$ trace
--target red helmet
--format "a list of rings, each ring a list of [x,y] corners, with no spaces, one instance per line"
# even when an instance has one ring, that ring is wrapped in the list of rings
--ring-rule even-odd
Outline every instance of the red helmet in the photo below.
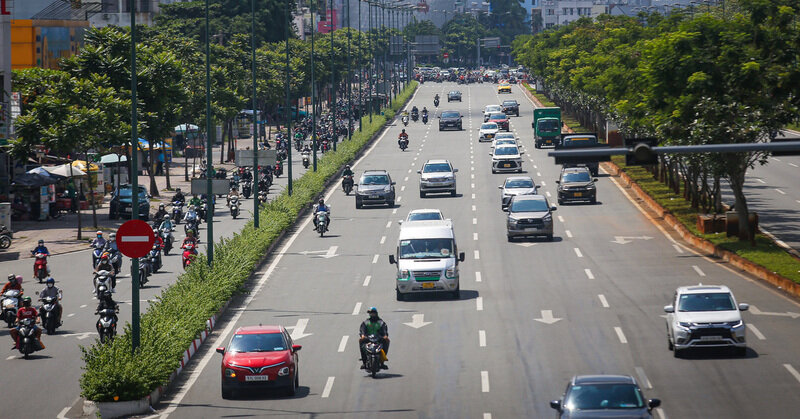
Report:
[[[109,259],[109,255],[108,254],[104,254],[101,256],[101,260],[107,260]]]

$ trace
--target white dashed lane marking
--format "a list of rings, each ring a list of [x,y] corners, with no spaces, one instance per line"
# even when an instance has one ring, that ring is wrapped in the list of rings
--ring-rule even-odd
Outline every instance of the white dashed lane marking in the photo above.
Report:
[[[760,340],[766,340],[766,338],[756,326],[750,323],[745,324],[749,330]]]
[[[800,373],[790,364],[783,364],[784,368],[786,368],[789,373],[799,382],[800,382]]]
[[[614,327],[614,329],[621,343],[626,344],[628,342],[621,328],[622,327]]]
[[[562,215],[561,217],[559,214],[558,218],[561,223],[564,223],[565,221]]]
[[[379,258],[379,254],[375,254],[372,261],[373,264],[377,263],[377,262]]]
[[[327,381],[324,387],[323,391],[321,395],[321,398],[327,398],[329,397],[334,383],[335,377],[328,377]]]
[[[605,296],[603,294],[599,294],[598,297],[601,303],[601,304],[604,308],[608,308],[610,307]]]
[[[574,248],[574,250],[576,254],[577,257],[581,258],[583,257],[582,253],[579,248]]]
[[[482,311],[483,309],[483,297],[477,297],[476,300],[476,307],[477,311]]]
[[[568,238],[572,238],[573,237],[571,231],[569,230],[565,230],[565,233]]]
[[[361,302],[357,302],[352,313],[352,315],[359,315],[361,310],[362,304]]]
[[[484,330],[479,330],[479,346],[481,347],[485,347],[486,345],[486,334]]]
[[[344,335],[340,341],[338,348],[338,352],[344,352],[346,345],[348,341],[349,337],[348,335]]]
[[[693,265],[692,267],[699,276],[704,277],[707,275],[696,265]]]
[[[476,282],[482,282],[481,272],[477,271],[479,272],[475,272],[475,278]]]
[[[368,286],[371,280],[371,275],[367,275],[364,280],[363,282],[363,286],[365,287]]]
[[[586,275],[588,278],[589,279],[595,279],[595,278],[591,270],[587,268],[587,269],[584,270]]]
[[[680,246],[676,244],[673,244],[674,249],[679,253],[684,253],[684,252]]]

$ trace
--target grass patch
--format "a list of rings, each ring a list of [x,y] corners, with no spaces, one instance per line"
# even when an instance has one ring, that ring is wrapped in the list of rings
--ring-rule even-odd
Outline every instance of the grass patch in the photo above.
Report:
[[[692,208],[689,202],[653,177],[651,173],[642,167],[636,166],[626,167],[622,156],[613,156],[611,160],[632,178],[645,192],[664,208],[672,213],[692,234],[705,239],[720,247],[766,268],[795,282],[800,283],[800,261],[788,253],[763,234],[757,234],[755,247],[748,242],[741,242],[735,237],[726,237],[725,233],[707,234],[701,234],[697,228],[696,221],[697,211]]]
[[[786,128],[792,130],[796,131],[800,131],[800,123],[794,123],[786,126]]]

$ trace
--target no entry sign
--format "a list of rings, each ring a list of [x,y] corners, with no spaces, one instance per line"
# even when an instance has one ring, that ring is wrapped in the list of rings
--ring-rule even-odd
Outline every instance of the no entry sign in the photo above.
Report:
[[[136,219],[128,221],[121,225],[117,232],[116,241],[117,247],[123,255],[133,258],[145,257],[152,248],[155,238],[152,228],[144,221]]]

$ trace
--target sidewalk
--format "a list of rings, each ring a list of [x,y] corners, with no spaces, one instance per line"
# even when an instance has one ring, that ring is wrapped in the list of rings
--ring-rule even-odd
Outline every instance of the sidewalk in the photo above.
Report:
[[[0,261],[15,260],[30,257],[30,251],[36,247],[38,240],[44,240],[51,254],[63,254],[88,249],[91,241],[95,236],[97,230],[103,231],[105,238],[110,232],[115,232],[126,219],[108,220],[108,203],[111,194],[105,196],[103,205],[97,209],[97,228],[93,227],[92,210],[81,211],[82,225],[82,240],[77,240],[78,226],[78,215],[70,213],[62,215],[59,219],[49,219],[45,221],[12,221],[13,237],[11,247],[4,251],[0,251]],[[184,181],[184,158],[174,158],[170,166],[170,182],[173,190],[166,189],[166,176],[154,176],[159,191],[160,197],[154,197],[150,200],[151,214],[156,212],[160,203],[168,204],[174,193],[174,189],[179,188],[187,195],[191,190],[190,182]],[[214,168],[225,167],[229,172],[235,167],[234,162],[219,164],[219,147],[215,147],[213,151],[215,157]],[[252,146],[252,137],[236,140],[237,149],[244,149]],[[139,184],[149,188],[149,175],[139,175]],[[188,159],[190,178],[192,178],[192,159]],[[201,159],[197,158],[198,166]]]

